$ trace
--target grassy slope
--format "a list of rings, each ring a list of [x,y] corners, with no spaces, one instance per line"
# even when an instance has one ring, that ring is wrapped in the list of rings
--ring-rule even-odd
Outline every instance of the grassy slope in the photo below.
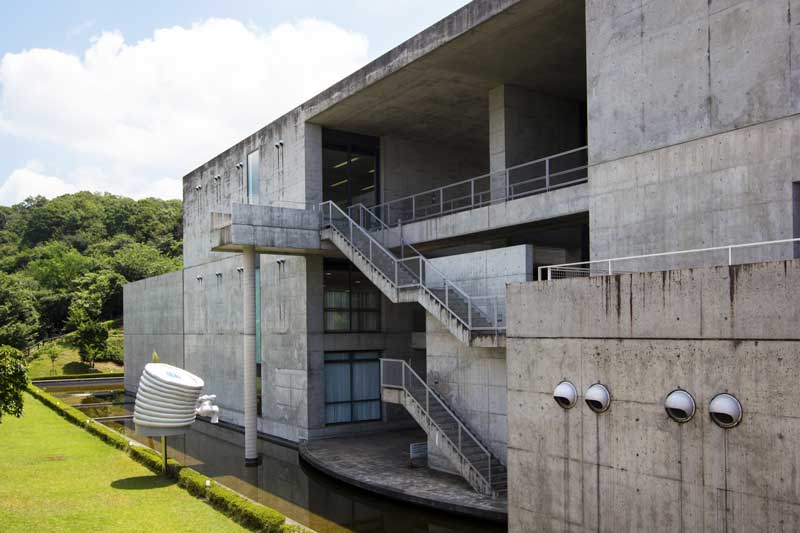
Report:
[[[245,531],[235,523],[178,487],[175,482],[156,475],[124,454],[64,420],[30,396],[25,395],[25,415],[19,419],[5,415],[0,426],[0,505],[0,529],[5,532],[56,531],[60,532],[111,531]]]
[[[54,343],[61,353],[55,363],[56,375],[68,375],[111,372],[123,372],[124,366],[111,362],[101,362],[95,363],[95,367],[91,368],[88,364],[81,362],[77,349],[67,346],[63,343],[55,340]],[[28,365],[29,375],[31,379],[53,375],[52,369],[53,365],[49,358],[41,353],[37,354],[33,353],[34,359],[30,361]],[[120,330],[111,330],[110,336],[122,334]]]

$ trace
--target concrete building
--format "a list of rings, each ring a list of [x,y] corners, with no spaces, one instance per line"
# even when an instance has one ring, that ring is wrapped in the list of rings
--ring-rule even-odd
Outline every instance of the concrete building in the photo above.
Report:
[[[132,391],[151,352],[202,376],[221,404],[223,420],[245,427],[248,459],[254,460],[256,432],[296,443],[413,428],[427,433],[429,467],[460,475],[479,493],[507,505],[511,530],[751,529],[772,519],[776,528],[795,529],[800,515],[800,485],[780,472],[797,469],[793,379],[798,369],[798,247],[796,242],[591,264],[587,261],[800,237],[800,2],[793,0],[648,2],[617,0],[475,0],[184,176],[184,270],[125,287],[126,387]],[[551,393],[560,380],[573,381],[580,396],[595,381],[609,385],[613,406],[599,415],[582,406],[562,412]],[[714,393],[736,394],[747,413],[740,426],[725,431],[708,421],[707,404]],[[677,387],[693,392],[699,414],[680,426],[665,415],[662,398]],[[582,279],[538,281],[540,266],[579,264],[547,270],[547,277],[577,276]],[[759,441],[759,434],[774,435],[780,447]]]

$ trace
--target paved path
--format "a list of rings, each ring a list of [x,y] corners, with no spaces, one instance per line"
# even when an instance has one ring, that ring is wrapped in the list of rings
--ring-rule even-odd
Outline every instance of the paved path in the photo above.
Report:
[[[354,436],[321,439],[305,443],[300,446],[301,457],[315,467],[341,480],[383,495],[442,510],[446,510],[497,521],[505,521],[507,517],[507,504],[505,499],[497,500],[476,493],[463,478],[432,470],[424,466],[410,467],[408,459],[409,443],[427,441],[426,434],[421,430],[415,429]]]

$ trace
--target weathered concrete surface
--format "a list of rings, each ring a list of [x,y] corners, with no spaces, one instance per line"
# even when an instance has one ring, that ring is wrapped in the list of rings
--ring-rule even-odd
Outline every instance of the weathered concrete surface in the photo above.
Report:
[[[796,530],[800,525],[800,485],[792,474],[798,465],[800,394],[796,381],[800,351],[800,260],[725,267],[512,285],[509,289],[508,388],[510,530],[641,531],[724,530]],[[561,379],[570,379],[581,393],[598,380],[608,387],[613,398],[609,411],[598,416],[581,403],[571,410],[563,410],[552,400],[552,390]],[[732,392],[743,404],[744,418],[738,427],[725,431],[709,421],[707,403],[718,392]],[[667,394],[679,386],[694,395],[699,411],[687,424],[676,424],[665,415],[662,402]]]
[[[231,207],[230,225],[219,229],[212,229],[212,250],[240,252],[243,246],[254,246],[259,253],[304,255],[324,252],[320,239],[320,212],[316,205],[306,209],[233,203]]]
[[[535,92],[523,87],[504,84],[492,89],[489,93],[489,149],[490,171],[494,172],[584,145],[585,137],[584,125],[581,116],[586,104],[581,100],[574,100],[552,96]]]
[[[792,237],[791,182],[798,180],[800,91],[799,2],[795,0],[644,2],[590,0],[586,1],[588,126],[590,175],[591,256],[595,259],[769,240]]]
[[[509,247],[461,254],[430,259],[431,264],[437,269],[449,280],[470,296],[496,296],[505,297],[506,285],[510,283],[518,283],[532,280],[534,257],[534,249],[532,245],[520,245]],[[433,273],[428,273],[428,281],[434,282]]]
[[[136,391],[143,367],[150,362],[153,350],[158,353],[161,362],[184,368],[183,307],[183,270],[127,284],[123,288],[123,312],[125,320],[124,350],[125,390]]]
[[[484,174],[488,171],[488,161],[485,154],[479,151],[453,148],[427,142],[417,142],[403,139],[393,135],[381,136],[380,145],[380,173],[381,201],[386,202],[431,189],[444,186]]]
[[[592,258],[597,259],[790,238],[794,237],[792,194],[793,182],[800,177],[800,116],[794,116],[680,144],[590,167],[589,178]]]
[[[458,340],[434,317],[428,313],[426,324],[427,383],[441,394],[447,404],[491,451],[496,456],[504,461],[506,457],[507,425],[506,348],[491,348],[471,347]],[[429,464],[433,469],[459,474],[442,453],[437,450],[436,443],[431,436],[428,440],[429,450]]]
[[[184,340],[186,351],[184,368],[203,378],[208,392],[217,395],[217,401],[221,408],[220,419],[242,425],[243,403],[243,364],[242,355],[243,311],[242,272],[237,271],[242,266],[241,255],[230,255],[225,259],[184,269],[184,287],[182,296],[184,309]]]
[[[366,490],[415,504],[458,513],[478,518],[502,522],[506,521],[506,502],[477,494],[461,477],[434,471],[422,466],[411,468],[409,464],[409,444],[426,440],[425,432],[417,428],[412,430],[384,432],[374,435],[331,438],[300,444],[300,456],[317,468],[341,480]]]
[[[750,0],[722,1],[690,0],[679,2],[632,2],[628,0],[586,0],[586,30],[590,163],[598,163],[791,115],[800,112],[800,86],[798,74],[797,22],[800,5],[796,0]]]

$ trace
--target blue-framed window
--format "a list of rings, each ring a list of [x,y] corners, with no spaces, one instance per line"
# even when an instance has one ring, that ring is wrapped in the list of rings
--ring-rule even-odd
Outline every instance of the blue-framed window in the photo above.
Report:
[[[259,194],[260,152],[260,148],[249,154],[247,158],[247,180],[248,204],[258,204]]]
[[[325,354],[325,382],[326,424],[333,424],[381,420],[380,359],[380,352],[330,352]]]

